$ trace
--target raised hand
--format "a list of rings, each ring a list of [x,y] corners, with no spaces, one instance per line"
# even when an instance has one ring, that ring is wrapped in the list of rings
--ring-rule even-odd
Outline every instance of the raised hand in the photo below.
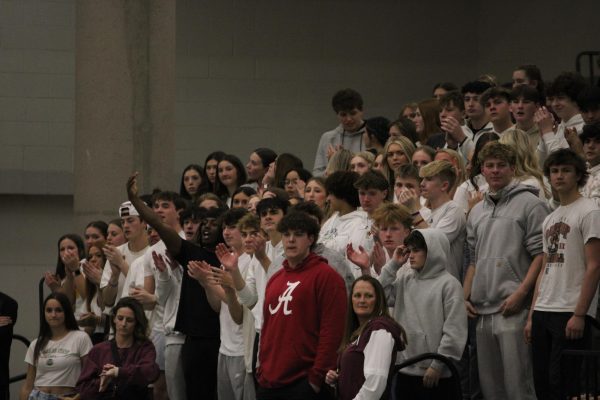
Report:
[[[254,236],[253,246],[254,250],[254,255],[259,259],[266,257],[266,244],[267,240],[265,236],[263,234],[259,233]]]
[[[373,250],[371,254],[371,262],[377,274],[380,274],[382,268],[385,264],[386,261],[385,250],[380,242],[376,242],[374,246]]]
[[[135,172],[128,178],[126,186],[128,197],[130,199],[138,196],[138,192],[137,179],[139,172]]]
[[[119,270],[122,269],[122,265],[124,261],[124,257],[117,247],[107,244],[106,244],[103,249],[105,255],[111,266],[118,268]]]
[[[420,200],[418,195],[415,189],[408,189],[404,188],[403,190],[397,192],[396,195],[398,199],[399,203],[405,205],[411,212],[415,212],[419,210],[420,206]]]
[[[52,292],[54,292],[60,288],[61,284],[60,280],[57,275],[53,274],[49,272],[45,272],[44,277],[45,283]]]
[[[102,273],[103,272],[102,268],[98,266],[94,266],[86,260],[82,264],[82,268],[85,275],[88,280],[95,285],[100,285]]]
[[[220,285],[224,288],[228,288],[233,289],[234,287],[233,279],[230,272],[221,269],[216,267],[212,267],[211,269],[215,283]]]
[[[406,246],[402,245],[399,245],[394,251],[392,258],[394,261],[401,265],[405,264],[409,257],[410,253],[410,252]]]
[[[346,254],[348,259],[363,270],[369,269],[370,265],[370,259],[369,255],[362,246],[359,246],[358,250],[354,250],[352,243],[348,243],[346,250]]]
[[[460,122],[453,117],[449,116],[441,120],[441,125],[442,131],[446,132],[450,136],[453,141],[457,142],[461,142],[465,136],[461,126]]]
[[[62,258],[63,263],[68,271],[73,272],[77,271],[79,268],[79,255],[75,252],[69,252],[65,254],[64,254]]]
[[[575,127],[567,127],[564,132],[565,138],[571,149],[582,156],[584,155],[583,144]]]
[[[202,286],[209,285],[217,285],[216,281],[210,265],[204,261],[190,261],[188,265],[188,275],[192,278],[198,281]]]
[[[535,112],[534,117],[534,121],[537,125],[542,135],[543,134],[551,132],[554,132],[554,118],[552,114],[548,111],[546,107],[542,106]]]
[[[216,246],[215,253],[221,264],[228,271],[234,270],[238,268],[238,260],[239,258],[236,252],[233,252],[228,249],[227,246],[221,243]]]

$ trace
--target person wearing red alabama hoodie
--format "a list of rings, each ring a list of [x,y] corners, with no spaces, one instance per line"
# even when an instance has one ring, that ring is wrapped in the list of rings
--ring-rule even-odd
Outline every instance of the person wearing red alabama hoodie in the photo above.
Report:
[[[260,341],[259,355],[257,399],[262,400],[300,400],[325,398],[325,394],[321,391],[327,371],[335,368],[338,348],[343,335],[346,309],[344,281],[335,270],[327,264],[327,260],[315,254],[311,251],[317,240],[320,227],[315,220],[303,212],[291,212],[280,221],[277,230],[281,232],[286,260],[283,264],[283,268],[274,275],[267,284],[263,310],[264,318]]]

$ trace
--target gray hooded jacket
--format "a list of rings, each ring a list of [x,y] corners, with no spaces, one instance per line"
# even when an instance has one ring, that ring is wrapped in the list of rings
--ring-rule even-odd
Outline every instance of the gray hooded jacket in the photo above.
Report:
[[[418,230],[423,236],[427,245],[427,259],[421,271],[414,270],[407,266],[398,271],[402,266],[392,259],[385,265],[379,278],[384,288],[388,297],[388,303],[393,302],[394,306],[393,317],[405,329],[407,336],[407,348],[399,354],[399,362],[423,353],[431,352],[438,353],[457,361],[461,359],[467,338],[467,315],[463,297],[463,290],[458,280],[446,271],[445,266],[449,259],[450,246],[447,237],[442,231],[435,229]],[[443,377],[447,377],[451,374],[440,361],[425,360],[411,367],[404,368],[401,372],[412,375],[423,376],[429,366],[441,372]]]
[[[536,195],[534,188],[513,181],[495,195],[496,201],[487,193],[482,201],[471,210],[467,222],[467,239],[471,259],[476,268],[472,286],[470,300],[480,315],[498,313],[504,300],[514,292],[524,280],[534,257],[543,252],[542,239],[542,224],[549,212],[547,205]]]

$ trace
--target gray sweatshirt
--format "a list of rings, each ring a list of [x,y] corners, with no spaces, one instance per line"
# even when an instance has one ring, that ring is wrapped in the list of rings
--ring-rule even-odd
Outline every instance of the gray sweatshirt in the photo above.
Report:
[[[393,317],[406,330],[408,346],[399,355],[399,362],[426,352],[435,352],[457,361],[461,359],[467,338],[467,315],[464,303],[462,287],[458,280],[447,272],[445,266],[449,258],[450,247],[448,239],[442,231],[435,229],[417,230],[424,236],[427,246],[427,259],[422,269],[417,271],[405,266],[398,272],[401,266],[392,259],[385,265],[379,278],[388,296],[388,304],[393,301],[394,307]],[[420,376],[424,375],[428,366],[440,371],[445,378],[451,374],[440,361],[426,360],[402,370],[403,373]]]
[[[364,127],[357,132],[345,132],[340,124],[335,129],[322,133],[316,153],[313,171],[313,176],[322,176],[324,173],[328,163],[327,152],[329,145],[335,146],[340,145],[344,148],[356,153],[366,149],[363,143],[362,135],[364,131]]]
[[[491,314],[499,312],[502,302],[516,290],[525,278],[534,257],[542,252],[542,224],[549,211],[548,207],[535,193],[533,188],[514,181],[493,196],[486,192],[483,200],[472,209],[467,220],[467,240],[471,259],[476,268],[472,286],[470,300],[479,314]]]

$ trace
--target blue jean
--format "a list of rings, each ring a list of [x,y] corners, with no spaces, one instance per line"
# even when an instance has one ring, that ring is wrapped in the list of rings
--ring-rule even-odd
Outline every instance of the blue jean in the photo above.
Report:
[[[33,389],[29,395],[28,400],[59,400],[60,398],[59,396],[42,392],[37,389]],[[72,396],[73,394],[72,392],[71,394],[66,394],[60,396]]]

